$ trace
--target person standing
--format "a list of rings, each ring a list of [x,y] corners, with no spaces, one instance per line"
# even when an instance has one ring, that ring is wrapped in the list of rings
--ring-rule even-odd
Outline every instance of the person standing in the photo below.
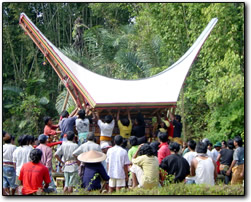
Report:
[[[237,184],[241,184],[243,181],[243,175],[242,175],[244,168],[244,149],[242,146],[243,143],[241,138],[240,136],[236,136],[234,139],[234,143],[235,149],[233,156],[233,160],[226,174],[227,175],[229,176],[232,170],[232,174],[231,185]]]
[[[117,116],[117,120],[120,133],[120,134],[124,139],[128,140],[130,138],[132,129],[132,123],[130,115],[129,109],[127,109],[127,117],[123,118],[120,119],[120,109],[118,109]]]
[[[56,191],[56,187],[52,176],[52,159],[53,155],[52,150],[49,146],[46,145],[48,138],[49,137],[41,133],[38,138],[39,143],[40,143],[36,148],[41,150],[42,152],[41,163],[48,168],[50,176],[51,181],[49,187],[54,191]]]
[[[112,137],[113,131],[115,124],[115,122],[112,116],[109,111],[109,114],[105,116],[104,122],[100,119],[98,111],[96,114],[98,121],[98,123],[97,123],[100,129],[100,144],[104,143],[102,142],[107,142],[111,147],[112,145]]]
[[[64,192],[67,193],[72,193],[73,191],[73,187],[77,185],[79,183],[77,182],[78,176],[78,163],[76,158],[73,154],[74,151],[78,148],[78,144],[74,143],[73,140],[75,135],[72,131],[68,131],[66,134],[67,134],[67,141],[59,147],[54,155],[59,162],[64,166],[63,173],[64,171],[65,183]],[[60,156],[62,156],[62,161],[60,157]]]
[[[23,135],[18,138],[18,142],[20,146],[21,147],[17,147],[15,151],[13,153],[13,160],[14,166],[16,170],[16,183],[19,187],[21,184],[19,183],[21,183],[19,179],[20,171],[23,165],[24,164],[28,162],[29,162],[29,157],[31,150],[34,150],[29,146],[28,135]]]
[[[198,184],[203,184],[214,185],[217,175],[216,165],[212,158],[207,155],[207,144],[203,143],[204,142],[199,142],[196,147],[197,156],[192,160],[191,165],[191,176],[195,176],[195,183]]]
[[[85,111],[84,109],[80,109],[78,113],[78,117],[75,122],[77,123],[75,123],[76,125],[76,129],[78,133],[78,144],[80,145],[86,142],[87,136],[89,132],[90,123],[92,123],[92,120],[87,118],[85,115]]]
[[[123,144],[123,139],[121,135],[116,135],[114,139],[115,143],[115,146],[114,146],[108,150],[107,155],[107,166],[108,174],[110,178],[109,183],[109,191],[110,193],[114,191],[116,189],[117,191],[126,186],[126,182],[128,181],[128,166],[130,163],[126,150],[121,147],[122,142]]]
[[[74,134],[74,130],[75,122],[77,118],[77,116],[69,117],[69,115],[68,111],[64,110],[61,114],[62,119],[60,123],[59,122],[59,126],[61,131],[61,140],[65,138],[66,140],[67,138],[67,134],[65,134],[69,131],[73,132]]]
[[[158,158],[159,164],[161,164],[162,160],[166,157],[172,154],[171,153],[171,152],[168,145],[167,140],[168,142],[168,137],[167,133],[165,133],[159,132],[158,135],[158,140],[160,143],[158,153]]]
[[[188,152],[183,156],[187,161],[189,164],[190,167],[191,165],[192,160],[196,157],[197,153],[195,151],[196,146],[196,142],[193,140],[189,140],[187,144],[188,144],[188,146],[189,152]],[[185,180],[186,180],[186,184],[195,184],[195,177],[193,176],[187,176]]]
[[[48,168],[43,165],[40,161],[42,157],[42,151],[39,149],[34,149],[30,152],[29,156],[31,160],[30,162],[24,164],[21,169],[20,171],[19,180],[20,180],[22,185],[23,185],[22,192],[23,195],[39,195],[41,191],[47,192],[47,189],[49,185],[50,181],[49,171]],[[43,187],[43,182],[45,182],[44,186]]]
[[[56,129],[60,126],[58,124],[56,125],[53,124],[52,121],[51,117],[47,116],[46,116],[42,119],[44,119],[44,125],[45,123],[44,132],[43,134],[48,136],[52,139],[53,137],[50,136],[56,136],[56,135],[61,133],[61,131],[57,131]]]
[[[232,173],[229,174],[231,175],[226,175],[226,173],[229,168],[230,167],[233,160],[234,148],[234,144],[233,140],[228,140],[227,145],[226,143],[227,148],[223,148],[219,153],[218,158],[217,156],[217,161],[221,162],[220,163],[220,174],[221,174],[225,177],[224,182],[225,184],[229,184],[230,180],[231,182]]]
[[[5,138],[5,143],[3,146],[3,188],[7,196],[11,194],[14,195],[16,190],[17,186],[15,183],[16,179],[16,172],[14,167],[13,158],[13,153],[16,149],[16,147],[13,143],[12,145],[12,140],[13,136],[7,133],[7,136],[5,131],[3,131],[3,138],[5,135],[9,138]]]

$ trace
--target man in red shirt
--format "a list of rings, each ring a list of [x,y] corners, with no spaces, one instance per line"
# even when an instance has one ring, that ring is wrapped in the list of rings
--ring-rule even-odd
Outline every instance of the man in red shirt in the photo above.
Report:
[[[158,153],[158,160],[160,165],[161,163],[161,162],[166,156],[171,155],[171,152],[168,146],[167,140],[168,142],[168,137],[167,133],[165,133],[159,132],[158,135],[158,140],[160,143]]]
[[[48,187],[51,180],[50,179],[49,171],[47,167],[40,163],[40,161],[42,157],[42,151],[39,149],[34,149],[30,152],[30,156],[31,161],[23,165],[20,172],[19,179],[23,185],[22,192],[23,195],[35,195],[39,194],[38,192],[42,191],[46,192],[46,190]],[[43,181],[45,182],[44,187],[43,185]]]
[[[60,126],[58,125],[53,125],[51,117],[47,116],[45,118],[44,116],[44,121],[45,125],[44,130],[44,134],[48,136],[56,136],[56,135],[61,133],[61,131],[56,131],[56,129]]]

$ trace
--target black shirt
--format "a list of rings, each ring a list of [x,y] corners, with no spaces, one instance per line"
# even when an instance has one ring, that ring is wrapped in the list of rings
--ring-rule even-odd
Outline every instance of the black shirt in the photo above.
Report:
[[[184,180],[186,176],[190,174],[190,167],[186,159],[181,156],[177,154],[171,154],[163,159],[160,165],[161,168],[168,172],[168,174],[176,175],[175,176],[174,182],[180,182]]]
[[[225,149],[225,148],[220,151],[221,156],[220,160],[220,164],[226,165],[230,166],[233,160],[233,155],[234,151],[230,149]]]
[[[176,137],[181,137],[182,127],[182,123],[175,120],[173,120],[174,131],[173,132],[173,138]]]

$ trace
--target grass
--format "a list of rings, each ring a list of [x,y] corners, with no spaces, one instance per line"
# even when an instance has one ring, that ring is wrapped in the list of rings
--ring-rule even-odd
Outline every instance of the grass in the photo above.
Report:
[[[191,196],[212,195],[217,195],[226,196],[233,195],[244,196],[244,187],[241,185],[227,185],[221,184],[213,186],[199,185],[186,185],[182,183],[178,183],[176,184],[170,184],[166,186],[162,187],[158,187],[151,189],[135,188],[137,189],[122,189],[118,192],[113,192],[112,194],[108,193],[101,193],[98,191],[92,191],[90,192],[82,190],[84,189],[79,189],[78,192],[74,192],[69,195],[100,195],[104,196],[117,195],[131,195],[135,196],[142,195],[140,196],[149,195],[155,195],[176,196]],[[52,195],[66,195],[63,193],[59,193],[57,194],[49,194]]]

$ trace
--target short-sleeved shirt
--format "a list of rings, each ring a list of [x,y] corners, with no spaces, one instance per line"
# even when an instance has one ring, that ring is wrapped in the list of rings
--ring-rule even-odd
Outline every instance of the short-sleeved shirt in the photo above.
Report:
[[[132,163],[142,168],[144,175],[143,173],[142,180],[142,186],[145,188],[150,188],[154,186],[158,186],[159,182],[159,165],[157,157],[153,156],[142,155],[132,159]]]
[[[37,164],[30,162],[24,164],[20,172],[19,180],[21,180],[23,184],[23,187],[22,192],[24,195],[31,194],[37,191],[38,191],[39,188],[43,188],[43,181],[48,184],[51,182],[48,168],[46,168],[43,164],[39,163]]]
[[[23,145],[25,146],[16,147],[18,148],[14,151],[13,156],[13,162],[16,163],[16,175],[19,176],[21,168],[22,168],[23,164],[28,162],[30,161],[29,157],[30,151],[34,148],[32,148],[28,145]]]
[[[173,133],[173,138],[177,137],[181,137],[182,127],[182,123],[179,122],[175,120],[173,120],[173,124],[174,128]]]
[[[79,154],[93,150],[97,151],[102,152],[102,151],[100,147],[101,146],[97,144],[92,141],[87,141],[87,142],[79,146],[73,153],[73,155],[78,156]]]
[[[169,148],[167,142],[163,143],[162,142],[159,146],[158,155],[158,157],[159,165],[163,159],[167,156],[171,155],[170,149]]]
[[[134,154],[135,154],[138,149],[139,145],[135,145],[137,146],[133,146],[129,149],[128,153],[128,157],[131,162],[132,160],[132,158]]]
[[[233,160],[236,160],[236,165],[239,165],[244,164],[244,148],[242,147],[238,147],[234,152],[233,156]]]
[[[69,131],[75,132],[74,131],[75,122],[77,118],[76,116],[73,117],[63,118],[60,123],[59,125],[61,132],[61,137]]]
[[[189,175],[190,171],[190,167],[189,164],[186,159],[184,159],[181,155],[175,154],[171,154],[163,159],[160,165],[161,168],[168,172],[168,174],[176,175],[175,176],[174,182],[180,182],[184,180],[187,175]]]
[[[109,165],[108,174],[110,178],[117,179],[125,179],[125,175],[124,168],[125,165],[129,165],[130,163],[126,150],[121,147],[117,145],[113,146],[115,147],[110,148],[107,152],[107,158],[106,160]]]
[[[42,152],[42,157],[40,162],[44,165],[50,170],[52,170],[52,158],[53,154],[52,153],[52,149],[44,144],[40,144],[40,145],[36,147],[36,148],[41,150]]]
[[[118,120],[118,125],[120,132],[120,134],[123,138],[128,139],[131,135],[132,128],[132,124],[131,120],[129,120],[130,124],[129,122],[129,126],[125,126],[120,122],[122,121]]]
[[[56,130],[58,127],[57,125],[50,125],[52,126],[45,125],[44,130],[44,134],[47,135],[56,135],[56,133],[57,135]]]
[[[230,166],[233,160],[233,155],[234,151],[233,150],[224,148],[224,150],[223,148],[220,152],[221,157],[220,160],[220,164],[226,165]]]
[[[88,118],[83,119],[77,118],[75,122],[76,122],[76,129],[78,132],[79,133],[84,133],[89,132],[89,128],[90,122]]]
[[[59,147],[56,152],[55,155],[62,156],[62,158],[65,164],[63,172],[74,172],[78,170],[78,166],[76,158],[73,156],[73,152],[78,148],[78,146],[77,144],[72,142],[73,141],[67,141]]]
[[[101,179],[105,180],[103,181],[108,181],[109,179],[109,177],[106,172],[102,164],[103,163],[85,163],[85,166],[83,178],[83,182],[84,188],[88,187],[87,190],[87,191],[100,189],[101,187]],[[94,180],[95,173],[97,175],[98,173],[98,175]]]
[[[217,160],[217,158],[219,154],[219,152],[214,148],[211,152],[211,156],[214,161],[216,162]]]
[[[145,124],[141,125],[134,125],[132,128],[131,136],[132,134],[132,136],[136,136],[138,138],[146,136],[145,135]]]
[[[10,143],[7,143],[3,145],[3,162],[13,162],[13,152],[15,151],[16,147],[16,146]]]
[[[102,136],[111,137],[112,135],[115,124],[115,122],[113,119],[112,122],[108,124],[109,123],[105,123],[100,120],[98,120],[98,126],[100,127],[101,135]]]

